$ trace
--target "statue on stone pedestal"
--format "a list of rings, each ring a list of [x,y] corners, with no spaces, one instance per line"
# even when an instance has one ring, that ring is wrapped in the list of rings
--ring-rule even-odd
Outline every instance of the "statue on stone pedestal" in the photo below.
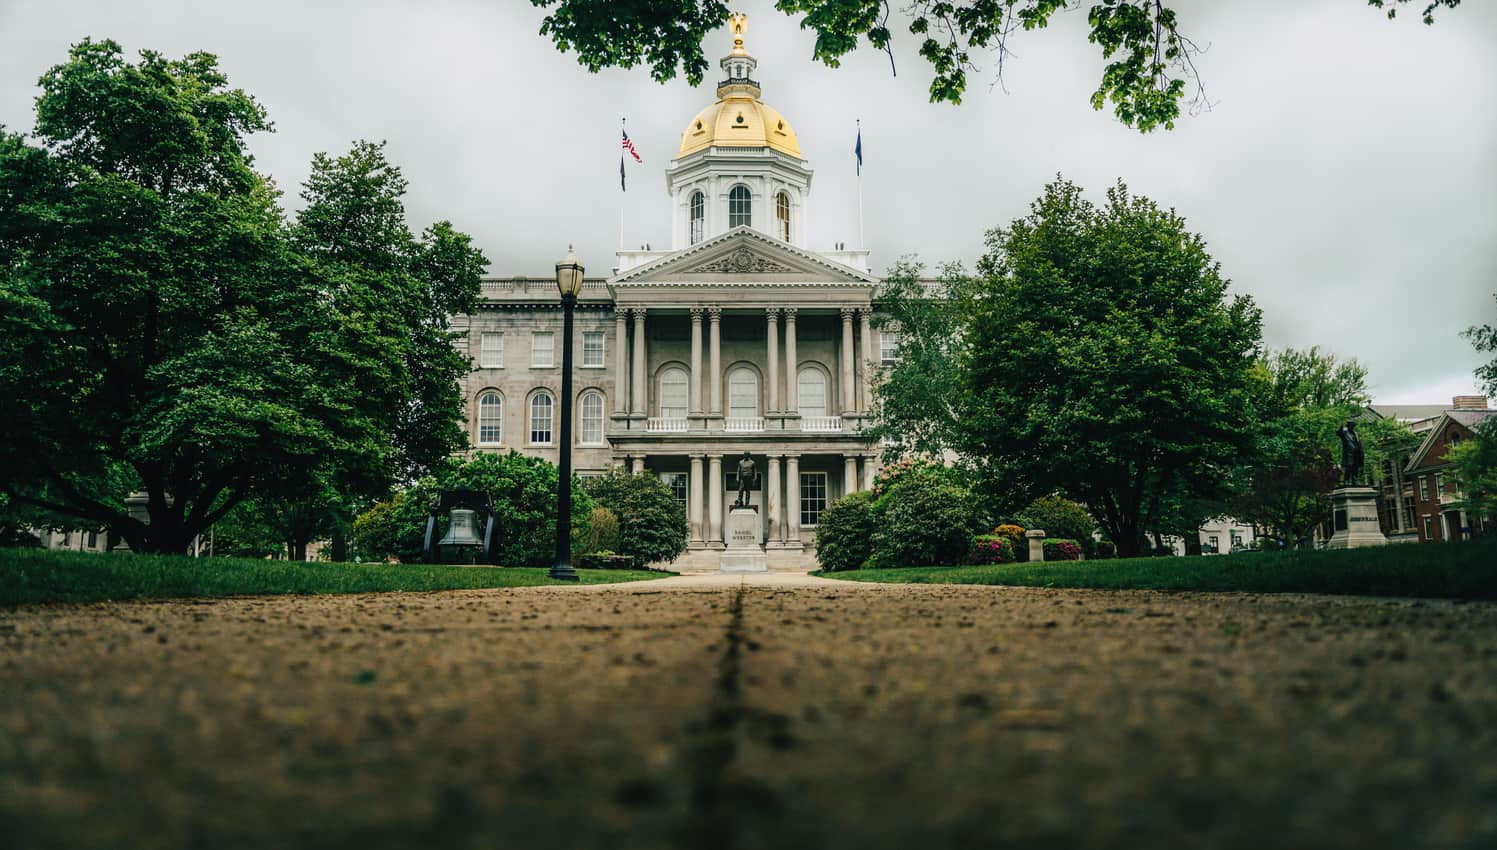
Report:
[[[1360,483],[1365,457],[1362,445],[1355,429],[1355,422],[1347,421],[1337,432],[1341,445],[1342,486],[1354,486]]]
[[[737,477],[738,489],[734,507],[749,507],[749,493],[753,486],[755,478],[755,466],[748,451],[744,451],[742,456],[737,465]]]

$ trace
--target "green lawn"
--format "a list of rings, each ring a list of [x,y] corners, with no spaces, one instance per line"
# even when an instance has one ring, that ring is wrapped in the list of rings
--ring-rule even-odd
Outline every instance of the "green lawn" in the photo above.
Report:
[[[1233,554],[1224,556],[1153,558],[968,567],[933,567],[817,573],[828,578],[869,582],[970,584],[1106,589],[1143,589],[1187,591],[1287,592],[1497,600],[1497,543],[1485,540],[1453,544],[1405,544],[1355,550]]]
[[[191,558],[180,556],[93,554],[26,549],[0,549],[0,605],[45,602],[75,602],[145,598],[198,597],[269,594],[334,594],[394,591],[428,591],[561,584],[548,578],[544,568],[475,568],[467,567],[272,561],[240,558]],[[581,583],[594,584],[660,578],[669,573],[635,570],[579,570]]]

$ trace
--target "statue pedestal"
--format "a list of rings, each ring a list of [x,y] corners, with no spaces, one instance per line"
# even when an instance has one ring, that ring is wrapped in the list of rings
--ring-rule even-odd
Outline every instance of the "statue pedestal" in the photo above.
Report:
[[[1343,486],[1331,491],[1333,519],[1333,533],[1325,547],[1329,549],[1343,549],[1387,545],[1388,541],[1381,531],[1376,504],[1377,492],[1375,488],[1362,486]]]
[[[719,572],[728,573],[767,572],[767,557],[760,543],[762,535],[761,521],[757,510],[751,507],[735,507],[730,510],[726,532],[726,548],[721,556]]]

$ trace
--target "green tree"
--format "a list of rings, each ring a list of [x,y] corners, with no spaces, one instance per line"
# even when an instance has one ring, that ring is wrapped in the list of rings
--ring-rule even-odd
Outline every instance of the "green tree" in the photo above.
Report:
[[[113,41],[83,41],[42,78],[34,142],[0,132],[0,394],[12,401],[0,424],[0,486],[16,500],[89,525],[109,526],[139,552],[183,552],[190,540],[248,498],[304,498],[320,477],[351,493],[385,493],[400,472],[422,468],[462,444],[454,376],[464,368],[446,340],[445,311],[473,303],[483,258],[446,224],[414,241],[388,229],[388,210],[372,210],[364,199],[398,197],[398,172],[377,190],[337,191],[341,176],[393,172],[363,145],[348,164],[318,159],[298,226],[289,232],[273,185],[254,172],[244,139],[270,127],[264,111],[250,96],[229,86],[212,55],[198,52],[176,61],[147,50],[131,65]],[[314,227],[314,216],[347,198],[345,228]],[[134,490],[148,495],[147,521],[126,514],[122,498]]]
[[[873,512],[874,494],[870,491],[857,491],[835,501],[823,512],[815,534],[817,560],[823,570],[833,571],[862,569],[873,553],[873,539],[876,529]]]
[[[673,561],[686,549],[687,537],[685,507],[675,498],[670,489],[658,476],[646,473],[630,474],[616,468],[608,474],[588,481],[586,490],[596,502],[614,512],[618,525],[620,553],[632,556],[639,566]]]
[[[1227,296],[1227,284],[1200,237],[1187,231],[1183,218],[1116,184],[1100,208],[1083,199],[1078,186],[1059,178],[1033,203],[1030,215],[990,233],[965,324],[947,343],[957,388],[948,398],[951,440],[989,494],[1058,493],[1085,503],[1124,557],[1138,554],[1148,511],[1164,492],[1200,498],[1224,487],[1227,471],[1252,448],[1253,427],[1250,370],[1260,342],[1260,314],[1248,296]]]
[[[816,33],[813,57],[833,68],[862,43],[887,53],[893,69],[896,30],[906,30],[935,74],[929,89],[931,102],[959,103],[982,55],[994,56],[1000,76],[1015,35],[1046,28],[1057,12],[1076,7],[1062,0],[920,0],[897,4],[887,0],[775,0],[776,9],[788,15],[801,15],[800,26]],[[590,70],[647,65],[656,80],[664,82],[683,72],[691,85],[699,85],[710,66],[701,46],[705,36],[728,21],[729,5],[721,0],[531,0],[532,5],[550,10],[540,29],[563,51],[575,50],[581,63]],[[1207,105],[1194,62],[1199,48],[1183,34],[1176,11],[1162,0],[1095,0],[1088,9],[1089,42],[1097,46],[1107,63],[1090,103],[1098,110],[1110,102],[1119,121],[1144,132],[1160,127],[1172,128],[1184,101],[1195,107]],[[1428,25],[1439,7],[1455,8],[1461,0],[1426,0],[1422,17]],[[1407,0],[1366,0],[1370,6],[1387,9],[1390,19]]]
[[[1461,490],[1464,509],[1479,516],[1488,517],[1497,516],[1497,418],[1490,418],[1476,427],[1474,438],[1451,450],[1450,456]],[[1497,325],[1487,324],[1468,328],[1464,333],[1478,352],[1493,355],[1493,359],[1474,370],[1485,396],[1497,398]]]
[[[1096,528],[1096,522],[1084,505],[1058,495],[1048,495],[1035,500],[1026,507],[1018,518],[1024,527],[1044,530],[1049,538],[1075,539],[1089,555],[1094,551],[1093,532]]]
[[[950,470],[919,464],[905,473],[894,478],[876,493],[873,506],[872,565],[878,568],[957,565],[964,562],[971,550],[974,537],[988,525],[976,498]]]

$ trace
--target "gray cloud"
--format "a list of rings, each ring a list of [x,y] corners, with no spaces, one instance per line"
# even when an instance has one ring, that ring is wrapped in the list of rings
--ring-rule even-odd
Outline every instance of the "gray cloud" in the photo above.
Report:
[[[1497,51],[1497,7],[1472,1],[1425,28],[1413,16],[1391,23],[1356,0],[1178,4],[1192,36],[1211,49],[1199,60],[1215,109],[1143,137],[1087,104],[1103,62],[1085,39],[1084,11],[1064,14],[1046,31],[1023,35],[997,89],[991,64],[974,78],[962,107],[926,103],[927,71],[907,38],[898,44],[896,78],[883,55],[863,50],[834,71],[810,61],[812,38],[762,0],[742,4],[751,16],[747,45],[759,59],[764,98],[790,120],[816,173],[808,221],[812,244],[857,241],[857,191],[852,158],[855,119],[864,121],[866,241],[879,268],[910,253],[928,262],[977,259],[984,231],[1020,215],[1056,171],[1084,185],[1095,199],[1116,179],[1179,211],[1205,236],[1237,290],[1252,294],[1265,310],[1265,336],[1272,346],[1317,344],[1368,365],[1380,401],[1437,402],[1471,389],[1479,357],[1457,333],[1474,322],[1497,321]],[[624,245],[668,245],[670,220],[662,173],[688,120],[714,97],[710,85],[654,84],[643,70],[588,73],[537,35],[542,12],[514,0],[259,1],[252,10],[186,0],[0,0],[0,124],[29,130],[36,79],[83,36],[116,38],[129,50],[214,51],[232,80],[267,105],[278,131],[253,141],[259,165],[287,191],[291,206],[314,150],[342,150],[355,138],[386,139],[412,185],[407,210],[418,225],[446,217],[475,236],[499,274],[545,274],[571,241],[592,270],[606,269],[619,242],[618,121],[623,115],[646,164],[630,166],[631,190],[622,203]],[[727,51],[726,34],[707,43],[709,58]]]

